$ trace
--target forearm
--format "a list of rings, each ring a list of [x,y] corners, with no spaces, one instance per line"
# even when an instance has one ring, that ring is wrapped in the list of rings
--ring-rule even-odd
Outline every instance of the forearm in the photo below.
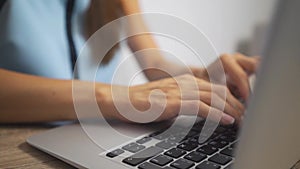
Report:
[[[1,85],[0,90],[0,123],[36,122],[45,122],[65,120],[76,120],[77,118],[74,108],[72,94],[72,80],[60,80],[28,75],[0,69],[0,81]],[[79,90],[77,90],[78,101],[81,103],[91,103],[92,98],[87,97],[85,93],[89,90],[89,87],[93,87],[93,83],[80,81],[73,81]],[[97,84],[98,90],[99,91],[107,89],[109,85],[101,84]],[[108,117],[109,117],[108,113],[103,115]],[[97,98],[101,100],[101,96]]]
[[[72,88],[71,81],[63,80],[57,80],[51,79],[28,75],[0,69],[0,80],[1,84],[0,91],[0,122],[3,123],[26,122],[41,122],[61,120],[72,120],[76,119],[72,102]]]
[[[139,52],[139,54],[135,56],[144,73],[149,80],[155,80],[165,78],[167,77],[180,75],[185,74],[193,74],[198,76],[196,77],[200,77],[199,75],[203,73],[203,69],[187,67],[186,65],[174,63],[165,59],[156,43],[155,42],[151,34],[145,34],[141,35],[135,36],[128,38],[128,44],[132,51],[133,52]],[[133,24],[139,25],[139,29],[143,29],[143,32],[147,32],[147,28],[146,27],[142,21],[134,21],[139,23],[140,24],[134,23]]]
[[[138,62],[144,73],[149,80],[153,80],[160,79],[164,77],[167,77],[167,74],[159,70],[164,63],[165,61],[159,50],[158,46],[154,40],[152,35],[150,34],[144,33],[146,34],[135,35],[137,36],[131,36],[131,37],[127,39],[127,43],[133,53],[138,52],[139,52],[139,55],[135,55]],[[143,20],[140,16],[133,16],[135,17],[129,20],[131,22],[128,31],[139,32],[149,32],[148,29]],[[151,68],[157,68],[155,69],[149,69]],[[143,50],[142,55],[141,54],[141,50],[142,52]]]
[[[179,65],[171,62],[165,59],[160,52],[160,50],[153,37],[151,34],[146,33],[139,35],[133,36],[127,39],[128,44],[132,52],[136,52],[144,50],[148,50],[141,53],[143,54],[136,57],[136,58],[144,73],[149,80],[156,80],[172,76],[180,75],[185,74],[192,74],[198,77],[204,76],[205,71],[203,69],[186,67],[185,65]],[[135,32],[135,31],[140,32],[149,32],[147,27],[143,19],[140,15],[135,15],[129,19],[128,18],[129,26],[128,31]],[[126,15],[129,15],[141,13],[138,2],[137,0],[127,1],[122,1],[124,10]]]
[[[138,51],[146,50],[148,51],[144,51],[141,56],[140,54],[136,57],[139,64],[144,71],[143,71],[147,78],[152,81],[152,80],[156,80],[169,77],[172,76],[176,76],[186,74],[192,74],[199,78],[203,77],[204,79],[207,75],[205,69],[201,68],[191,67],[181,64],[174,63],[171,61],[165,59],[162,55],[159,48],[158,47],[155,43],[152,36],[150,35],[138,35],[140,36],[135,36],[128,39],[128,43],[130,47],[133,52]]]
[[[145,34],[141,34],[127,38],[127,43],[133,53],[139,51],[148,49],[152,49],[151,52],[144,52],[142,57],[137,56],[136,58],[140,66],[144,71],[144,73],[149,80],[154,80],[159,79],[165,77],[167,77],[167,74],[157,69],[149,69],[150,67],[154,68],[158,68],[161,63],[159,63],[164,61],[163,58],[158,50],[159,50],[157,45],[154,40],[151,34],[147,34],[146,32],[149,32],[147,27],[141,15],[137,15],[137,14],[141,14],[141,11],[139,5],[138,0],[133,0],[129,1],[125,0],[121,0],[125,14],[126,15],[130,15],[132,16],[128,17],[127,23],[128,21],[126,30],[128,34],[135,34],[138,32],[145,32]]]

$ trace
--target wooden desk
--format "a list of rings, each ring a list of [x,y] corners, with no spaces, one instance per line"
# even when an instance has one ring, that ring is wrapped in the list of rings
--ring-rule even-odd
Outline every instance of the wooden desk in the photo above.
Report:
[[[37,133],[53,128],[53,126],[47,125],[0,125],[0,168],[36,168],[51,169],[55,169],[59,168],[62,169],[69,168],[73,168],[73,167],[47,154],[32,147],[26,143],[26,139],[30,136]]]

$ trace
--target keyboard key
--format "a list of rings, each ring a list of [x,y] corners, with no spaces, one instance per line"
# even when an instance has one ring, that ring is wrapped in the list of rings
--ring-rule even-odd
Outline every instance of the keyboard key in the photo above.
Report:
[[[195,152],[192,152],[185,156],[184,158],[192,161],[195,162],[199,163],[200,162],[206,158],[207,156],[199,152],[193,151]]]
[[[166,131],[172,135],[179,133],[185,130],[186,129],[180,126],[173,126],[169,128],[166,130]]]
[[[162,169],[175,169],[173,167],[167,166]]]
[[[131,143],[127,145],[122,147],[122,149],[123,149],[130,152],[135,153],[145,148],[145,146],[137,144],[138,143]]]
[[[200,134],[198,132],[192,130],[188,131],[184,131],[173,134],[176,136],[178,135],[184,138],[185,140],[189,138],[194,137],[194,136]]]
[[[221,154],[217,154],[212,157],[208,159],[210,160],[209,161],[222,165],[224,165],[228,163],[232,160],[232,158]]]
[[[164,155],[160,155],[150,160],[150,162],[156,164],[160,166],[163,166],[171,162],[172,161],[174,160],[170,157]]]
[[[160,142],[155,145],[157,146],[164,149],[168,149],[176,145],[176,143],[171,141],[165,140],[164,140]]]
[[[210,145],[216,148],[222,148],[226,146],[227,144],[228,146],[228,142],[227,142],[223,140],[217,139],[219,140],[214,140],[208,143]]]
[[[198,149],[197,150],[197,151],[208,155],[212,155],[214,153],[218,151],[218,149],[209,145],[205,145],[203,146]]]
[[[136,142],[140,144],[143,144],[150,141],[151,140],[153,139],[150,137],[145,137],[143,138],[136,141]]]
[[[162,140],[167,138],[171,135],[167,134],[161,134],[153,137],[157,139],[159,140]]]
[[[118,149],[115,150],[106,154],[106,156],[107,156],[111,158],[113,158],[120,155],[120,154],[124,153],[124,150]]]
[[[229,124],[231,125],[220,125],[223,127],[227,129],[230,129],[235,128],[234,124]]]
[[[166,152],[164,154],[174,158],[178,158],[187,153],[186,152],[186,151],[176,148],[171,148],[173,149],[169,150]]]
[[[182,149],[184,150],[189,151],[190,151],[198,147],[198,144],[197,144],[190,142],[185,142],[181,144],[176,147]]]
[[[207,161],[206,161],[202,163],[197,166],[196,165],[196,169],[218,169],[222,168],[218,165],[214,163]]]
[[[210,139],[215,139],[218,135],[219,137],[219,134],[214,132],[209,138]]]
[[[206,119],[203,119],[199,121],[195,123],[194,123],[193,127],[203,127],[206,121]]]
[[[192,137],[196,135],[196,134],[200,134],[197,132],[192,130],[190,131],[186,134],[186,137]]]
[[[238,128],[233,126],[233,127],[227,129],[228,134],[229,133],[233,133],[232,134],[236,135],[238,131]]]
[[[157,155],[158,155],[158,154],[163,152],[163,149],[162,149],[158,147],[152,146],[150,147],[145,149],[131,156],[124,159],[123,162],[132,166],[135,166]]]
[[[197,124],[193,126],[191,130],[198,132],[198,133],[202,131],[203,125],[204,124]]]
[[[219,137],[222,141],[223,140],[227,142],[232,142],[236,140],[237,139],[235,135],[229,134],[225,134],[227,135],[223,135]]]
[[[195,131],[199,133],[202,131],[203,126],[194,126],[191,130]]]
[[[169,137],[168,140],[174,142],[178,143],[184,141],[186,139],[185,136],[186,135],[182,135],[178,134],[180,135],[174,135]]]
[[[220,126],[216,128],[215,132],[218,133],[224,133],[226,130],[226,128]]]
[[[231,147],[229,147],[225,149],[220,152],[222,154],[233,157],[234,149]]]
[[[211,140],[211,139],[216,137],[218,135],[216,133],[212,133],[211,135],[207,132],[201,132],[201,134],[196,136],[195,139],[196,137],[199,141],[199,137],[201,137],[200,140],[201,145],[202,144],[206,143]]]
[[[156,165],[146,162],[138,166],[139,169],[162,169],[162,168]]]
[[[188,138],[187,142],[197,144],[198,145],[199,144],[198,140],[199,139],[194,137],[189,139]]]
[[[188,160],[184,159],[178,159],[178,160],[172,163],[171,162],[171,166],[177,169],[187,169],[191,168],[194,164],[194,163]]]
[[[160,132],[156,132],[149,135],[149,136],[159,140],[163,140],[171,136],[172,135],[168,132],[162,131],[158,131]]]

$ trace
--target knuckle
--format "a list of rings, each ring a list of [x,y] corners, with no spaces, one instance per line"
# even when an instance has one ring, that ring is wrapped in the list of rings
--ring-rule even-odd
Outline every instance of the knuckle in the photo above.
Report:
[[[231,55],[227,53],[223,53],[225,54],[221,54],[220,58],[221,60],[225,60],[230,57],[231,57]]]
[[[201,101],[199,100],[193,100],[195,101],[191,101],[188,106],[191,107],[195,108],[193,109],[198,109],[199,110],[200,109]]]
[[[201,115],[205,114],[206,107],[205,109],[206,105],[206,104],[201,101],[198,102],[199,106],[199,110],[200,114],[203,114]]]
[[[211,98],[211,94],[208,92],[201,92],[200,97],[201,98],[205,100],[210,99]]]
[[[206,82],[205,80],[197,78],[197,82],[200,84],[202,84]]]
[[[198,107],[200,107],[202,102],[200,100],[196,100],[195,103],[197,106]]]

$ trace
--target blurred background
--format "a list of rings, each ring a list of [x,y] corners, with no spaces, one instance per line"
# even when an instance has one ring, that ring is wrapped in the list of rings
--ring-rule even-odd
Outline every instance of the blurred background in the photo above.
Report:
[[[185,20],[195,26],[206,35],[216,48],[218,54],[241,52],[249,56],[256,55],[260,55],[261,49],[268,23],[269,23],[272,17],[274,9],[276,5],[276,0],[222,0],[191,0],[187,1],[177,0],[150,0],[140,0],[141,6],[143,12],[158,13],[163,13],[175,16]],[[155,36],[155,40],[163,50],[170,51],[186,63],[191,65],[200,66],[199,60],[195,59],[191,51],[181,44],[171,39],[160,36]],[[140,69],[136,61],[131,56],[130,60],[133,60],[121,72],[123,74],[112,82],[116,84],[128,85],[131,79],[130,85],[139,84],[146,82],[146,79],[141,73],[133,79],[129,76]],[[100,69],[97,76],[101,78],[103,82],[111,82],[112,70],[123,60],[132,54],[124,43],[120,51],[110,65]],[[154,23],[150,23],[146,21],[150,29],[150,31]]]

